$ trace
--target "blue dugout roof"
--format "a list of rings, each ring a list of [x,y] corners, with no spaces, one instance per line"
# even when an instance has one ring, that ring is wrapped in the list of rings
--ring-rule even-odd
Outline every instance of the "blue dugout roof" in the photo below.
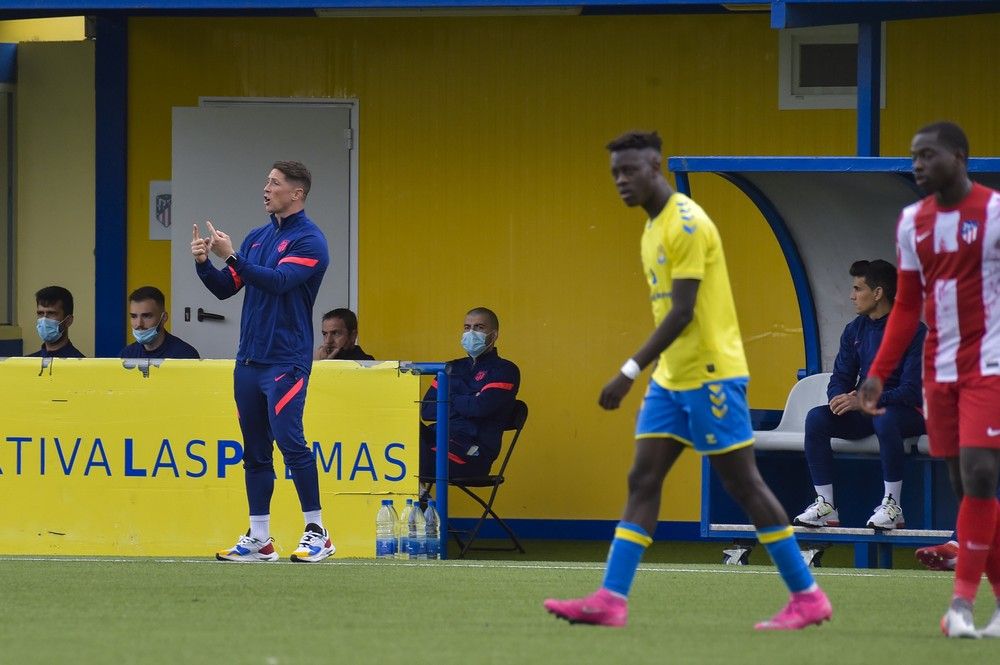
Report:
[[[693,195],[689,176],[693,173],[713,173],[733,184],[754,203],[770,227],[786,260],[799,306],[805,350],[805,374],[831,371],[843,326],[855,315],[848,299],[847,267],[855,260],[881,258],[895,262],[894,231],[900,209],[924,196],[910,174],[911,159],[904,157],[824,157],[680,156],[668,158],[668,168],[674,173],[679,191]],[[973,179],[1000,190],[1000,158],[970,158],[969,171]],[[768,292],[765,284],[760,287],[761,298]],[[711,211],[711,201],[700,202]]]
[[[771,12],[772,27],[781,28],[817,25],[965,15],[1000,11],[1000,3],[990,0],[793,0],[709,2],[692,0],[158,0],[0,0],[0,16],[10,18],[108,13],[143,14],[213,14],[246,13],[307,15],[319,10],[397,11],[402,10],[452,10],[459,12],[474,10],[515,10],[523,8],[561,13],[606,14],[745,12],[749,11]]]

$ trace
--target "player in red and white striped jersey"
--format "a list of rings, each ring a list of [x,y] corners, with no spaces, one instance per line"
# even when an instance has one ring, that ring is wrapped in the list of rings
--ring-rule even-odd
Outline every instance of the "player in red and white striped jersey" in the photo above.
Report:
[[[897,295],[882,344],[860,393],[864,410],[874,413],[884,380],[891,374],[916,329],[922,304],[929,329],[924,350],[924,387],[925,413],[932,454],[946,459],[952,483],[960,502],[958,518],[959,552],[952,603],[940,624],[948,637],[980,637],[972,622],[972,607],[984,570],[1000,603],[1000,512],[996,496],[1000,459],[1000,193],[971,181],[967,174],[968,142],[963,130],[953,123],[936,123],[920,130],[911,141],[912,168],[917,184],[930,195],[903,210],[896,230],[899,268]],[[1000,637],[1000,608],[981,635]]]

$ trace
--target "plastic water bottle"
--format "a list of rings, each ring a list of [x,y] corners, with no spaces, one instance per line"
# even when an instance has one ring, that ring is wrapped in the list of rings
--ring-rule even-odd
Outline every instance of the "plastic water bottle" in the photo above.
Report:
[[[391,499],[384,499],[377,514],[376,521],[375,550],[377,558],[394,558],[396,551],[396,530],[397,516]]]
[[[396,558],[401,559],[409,559],[409,518],[413,510],[413,499],[406,499],[406,503],[399,516],[397,523],[397,539]]]
[[[424,514],[420,509],[419,504],[413,504],[408,520],[408,549],[409,559],[427,559],[426,546],[426,526]]]
[[[436,509],[436,501],[431,499],[425,512],[426,550],[426,558],[434,560],[441,558],[440,547],[440,520],[439,515]]]

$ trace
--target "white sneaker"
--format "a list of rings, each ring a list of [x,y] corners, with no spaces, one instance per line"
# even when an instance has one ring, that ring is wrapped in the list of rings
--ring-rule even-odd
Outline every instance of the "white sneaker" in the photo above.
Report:
[[[1000,638],[1000,607],[998,607],[987,626],[981,630],[979,632],[980,637],[993,638]]]
[[[315,524],[308,524],[298,546],[289,558],[294,562],[318,562],[334,554],[335,548],[330,539],[327,530]]]
[[[815,502],[809,506],[792,521],[794,525],[813,527],[823,527],[827,526],[836,527],[840,525],[838,511],[830,504],[826,502],[822,496],[817,496]]]
[[[269,538],[265,541],[250,537],[248,533],[240,536],[235,546],[216,552],[216,559],[222,561],[249,562],[274,561],[279,558],[273,544],[273,539]]]
[[[867,527],[878,530],[891,530],[897,528],[903,528],[905,524],[902,510],[893,497],[889,496],[884,498],[881,504],[877,507],[867,523]]]
[[[973,621],[972,610],[967,607],[956,608],[952,605],[941,619],[941,630],[946,637],[953,638],[969,638],[976,639],[980,637],[980,633],[976,631]]]

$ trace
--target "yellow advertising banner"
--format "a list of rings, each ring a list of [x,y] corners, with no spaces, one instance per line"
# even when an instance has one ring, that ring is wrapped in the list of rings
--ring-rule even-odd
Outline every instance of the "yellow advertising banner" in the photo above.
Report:
[[[232,393],[233,360],[167,360],[158,365],[109,359],[55,359],[44,365],[38,358],[9,358],[0,363],[0,503],[0,540],[5,554],[167,556],[212,556],[214,551],[231,546],[247,527],[247,506],[242,465],[242,440]],[[397,361],[364,366],[350,361],[315,362],[308,387],[304,421],[305,435],[317,458],[324,522],[341,557],[374,557],[374,519],[382,498],[404,499],[417,493],[419,376],[400,370]],[[274,455],[277,480],[271,507],[271,532],[283,558],[295,548],[304,526],[296,493],[275,446]]]

